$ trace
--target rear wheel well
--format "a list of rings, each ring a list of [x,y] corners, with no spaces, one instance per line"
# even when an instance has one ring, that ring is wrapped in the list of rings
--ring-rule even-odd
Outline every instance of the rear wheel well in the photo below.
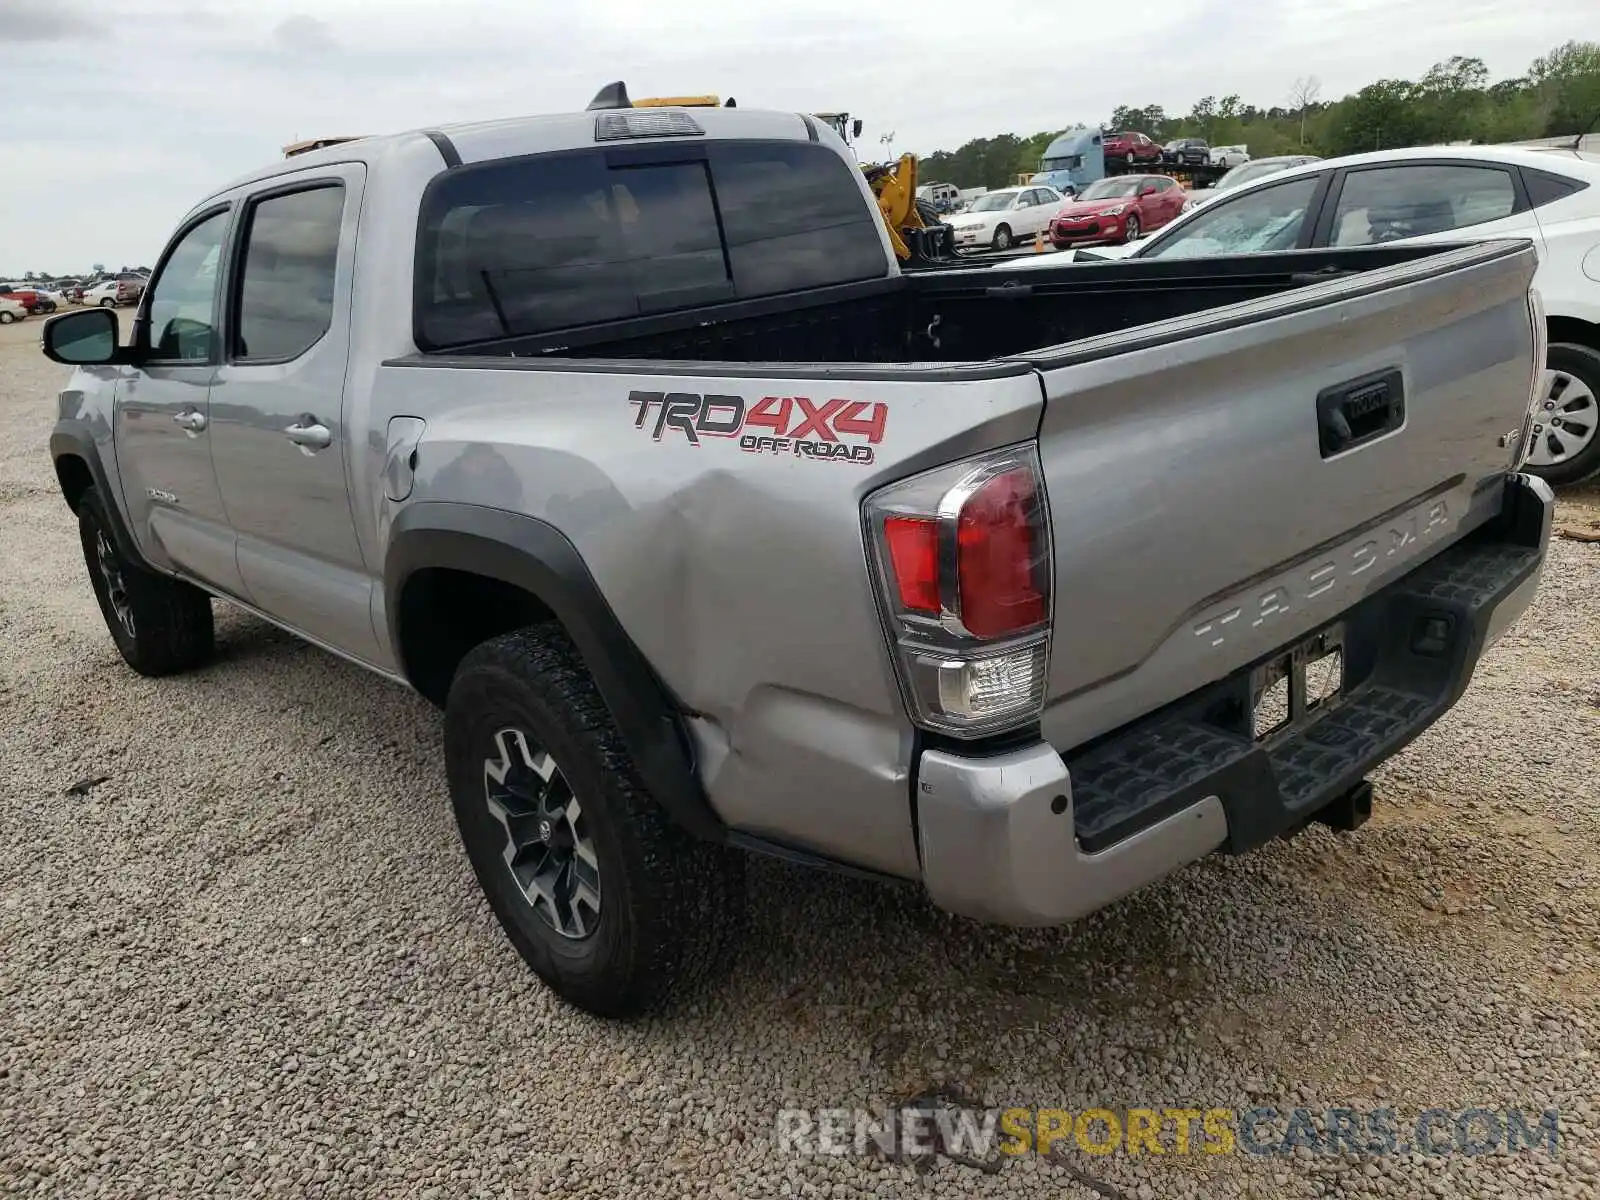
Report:
[[[54,460],[55,469],[62,493],[71,510],[76,513],[83,495],[93,484],[93,477],[87,462],[80,456],[65,453]]]
[[[535,595],[496,578],[449,568],[421,568],[406,579],[399,597],[398,623],[400,656],[408,678],[421,695],[442,708],[459,662],[475,647],[499,635],[554,618],[551,609]]]
[[[1548,334],[1550,343],[1575,343],[1600,351],[1600,326],[1576,318],[1560,316],[1547,317]]]

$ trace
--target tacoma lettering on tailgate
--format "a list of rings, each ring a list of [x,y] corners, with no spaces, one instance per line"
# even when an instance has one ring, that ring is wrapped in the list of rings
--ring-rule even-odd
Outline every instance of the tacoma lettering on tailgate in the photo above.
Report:
[[[699,448],[703,438],[738,438],[740,450],[751,453],[771,453],[816,460],[837,460],[866,465],[875,461],[874,446],[882,441],[887,423],[887,404],[837,398],[819,402],[803,396],[766,396],[750,407],[739,395],[631,391],[629,403],[637,408],[636,429],[650,428],[653,440],[661,441],[670,430],[684,437],[690,445]]]
[[[1214,610],[1193,625],[1193,633],[1214,648],[1223,645],[1234,631],[1258,628],[1294,611],[1299,605],[1320,599],[1339,585],[1362,575],[1396,556],[1411,558],[1418,547],[1453,525],[1446,501],[1437,500],[1385,526],[1367,532],[1327,555],[1319,556],[1275,578],[1246,600],[1234,600]]]

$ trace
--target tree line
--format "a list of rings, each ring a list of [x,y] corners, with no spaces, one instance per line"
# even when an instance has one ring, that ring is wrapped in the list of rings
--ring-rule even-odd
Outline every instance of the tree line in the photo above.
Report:
[[[1481,58],[1454,56],[1433,65],[1419,80],[1381,79],[1340,100],[1324,101],[1320,81],[1313,74],[1296,79],[1279,103],[1266,108],[1244,103],[1239,95],[1205,96],[1185,115],[1169,115],[1160,105],[1118,106],[1101,125],[1106,132],[1134,130],[1161,142],[1183,137],[1203,137],[1213,145],[1247,144],[1252,157],[1305,153],[1328,157],[1388,148],[1467,141],[1488,144],[1600,131],[1600,42],[1570,41],[1534,59],[1520,76],[1491,83],[1488,69]],[[923,182],[942,181],[965,187],[1013,185],[1018,174],[1036,170],[1047,146],[1060,130],[1023,137],[1012,133],[972,140],[954,151],[937,151],[920,159],[919,177]]]
[[[29,271],[19,277],[20,282],[45,284],[58,279],[84,278],[88,276],[71,273],[60,273]],[[124,265],[118,273],[134,272],[148,276],[151,272],[148,266],[131,267]],[[97,277],[108,274],[106,267],[100,263],[94,263],[92,270],[86,275]],[[18,278],[18,277],[0,277],[1,278]]]

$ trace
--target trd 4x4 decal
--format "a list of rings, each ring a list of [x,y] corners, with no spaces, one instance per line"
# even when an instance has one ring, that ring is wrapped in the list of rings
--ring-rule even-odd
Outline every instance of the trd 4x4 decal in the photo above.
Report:
[[[693,447],[700,448],[703,438],[737,438],[742,452],[784,454],[802,458],[871,464],[875,458],[874,446],[882,441],[887,423],[887,404],[834,398],[819,402],[803,396],[766,396],[751,406],[740,396],[634,390],[628,402],[636,408],[635,428],[650,430],[653,440],[660,441],[670,430],[682,435]]]

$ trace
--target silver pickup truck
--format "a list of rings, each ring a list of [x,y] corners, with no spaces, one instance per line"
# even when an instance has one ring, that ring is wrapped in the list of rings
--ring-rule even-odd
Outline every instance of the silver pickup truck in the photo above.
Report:
[[[614,107],[351,141],[281,162],[214,193],[184,220],[161,257],[125,345],[112,312],[76,311],[45,326],[45,354],[74,367],[49,446],[111,637],[134,670],[156,676],[202,665],[213,646],[212,598],[226,599],[441,705],[448,782],[467,854],[505,931],[537,973],[571,1002],[607,1015],[641,1010],[707,969],[740,925],[743,851],[920,884],[940,907],[1018,926],[1067,922],[1213,851],[1243,852],[1318,820],[1353,829],[1371,809],[1364,774],[1439,717],[1463,691],[1485,646],[1527,605],[1538,581],[1553,503],[1546,485],[1519,472],[1544,335],[1527,243],[1375,248],[1030,270],[955,267],[902,273],[847,146],[810,117],[747,110]]]

